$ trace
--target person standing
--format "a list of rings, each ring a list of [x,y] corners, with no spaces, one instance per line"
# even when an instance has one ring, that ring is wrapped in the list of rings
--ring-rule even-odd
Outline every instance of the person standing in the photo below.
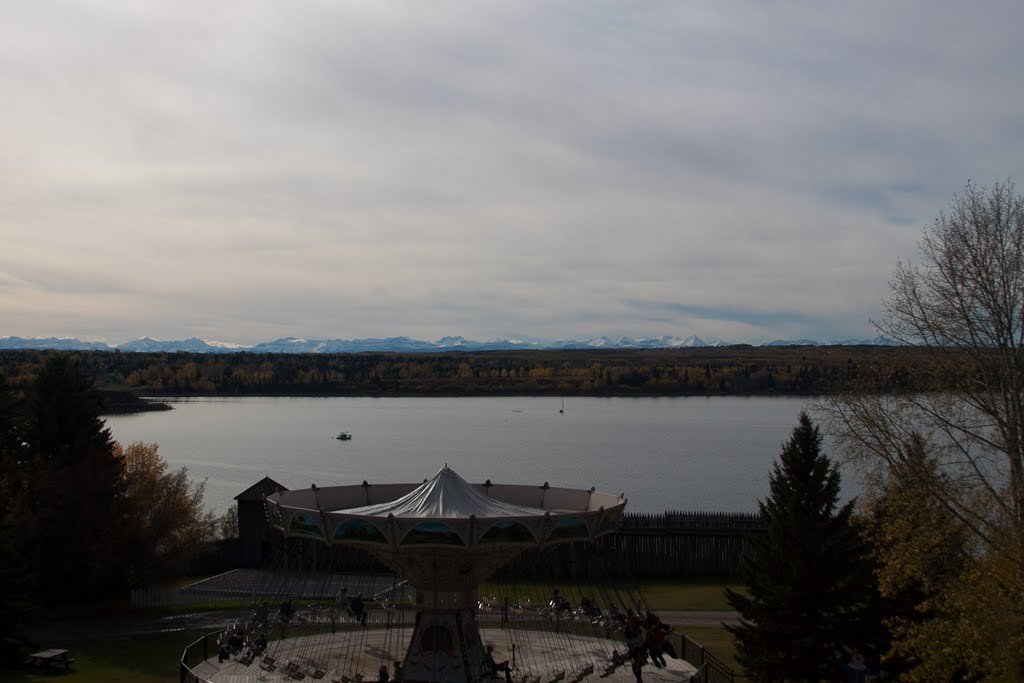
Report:
[[[639,626],[633,624],[629,624],[626,629],[625,636],[628,650],[627,653],[631,663],[631,669],[636,679],[636,683],[643,683],[642,670],[646,659],[644,643],[644,639]]]
[[[645,638],[645,644],[649,656],[651,660],[657,668],[662,668],[666,666],[666,662],[662,653],[662,642],[665,636],[664,631],[659,628],[652,628],[647,631]]]

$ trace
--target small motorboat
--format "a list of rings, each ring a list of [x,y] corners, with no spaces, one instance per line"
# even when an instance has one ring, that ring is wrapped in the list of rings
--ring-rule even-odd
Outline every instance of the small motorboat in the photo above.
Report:
[[[351,433],[346,431],[341,431],[335,438],[336,440],[340,440],[344,441],[353,439]]]

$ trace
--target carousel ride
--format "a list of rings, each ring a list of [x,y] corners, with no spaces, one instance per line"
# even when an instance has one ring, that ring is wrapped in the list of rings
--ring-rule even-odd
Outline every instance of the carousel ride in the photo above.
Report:
[[[190,672],[198,682],[324,678],[339,683],[388,680],[415,683],[472,683],[504,677],[506,683],[578,683],[589,676],[634,678],[619,653],[625,651],[630,618],[642,620],[640,595],[601,589],[596,597],[571,588],[542,597],[526,584],[504,583],[489,595],[479,595],[479,586],[525,551],[575,541],[592,541],[619,528],[626,501],[623,496],[579,489],[468,482],[446,466],[423,484],[362,484],[277,492],[265,499],[269,522],[288,539],[302,539],[318,545],[356,547],[392,571],[391,580],[346,577],[318,594],[333,596],[297,608],[287,593],[273,616],[267,601],[258,602],[251,618],[223,634],[234,643]],[[662,680],[680,680],[686,676],[670,674]]]

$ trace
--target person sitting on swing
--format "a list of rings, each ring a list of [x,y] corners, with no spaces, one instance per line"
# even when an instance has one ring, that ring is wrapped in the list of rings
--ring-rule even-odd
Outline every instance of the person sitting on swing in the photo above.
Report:
[[[360,621],[362,626],[366,626],[367,616],[367,612],[361,596],[363,595],[359,594],[350,601],[348,609],[352,617]]]
[[[253,618],[256,626],[259,628],[266,628],[269,617],[269,606],[267,602],[263,601],[255,609]]]
[[[294,615],[295,610],[291,599],[287,599],[279,606],[279,618],[282,623],[288,623]]]
[[[260,633],[256,639],[250,644],[250,650],[253,656],[261,656],[266,651],[268,643],[265,633]]]
[[[563,599],[558,588],[554,588],[548,604],[550,609],[553,611],[560,611],[569,609],[570,605],[567,600],[563,600]]]
[[[490,644],[486,644],[485,653],[482,664],[482,668],[485,674],[496,677],[499,672],[503,672],[505,677],[506,683],[511,683],[511,669],[507,660],[497,663],[493,656],[494,645]]]

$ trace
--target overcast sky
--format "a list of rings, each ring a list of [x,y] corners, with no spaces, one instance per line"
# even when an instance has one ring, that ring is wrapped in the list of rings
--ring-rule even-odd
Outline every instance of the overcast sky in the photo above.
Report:
[[[509,2],[95,1],[0,0],[0,336],[73,337],[118,343],[143,336],[253,343],[281,337],[356,338],[405,335],[427,340],[457,334],[474,339],[678,335],[754,342],[777,338],[870,338],[896,260],[916,257],[917,238],[969,180],[988,186],[1008,178],[1024,184],[1024,2],[1008,2]]]

